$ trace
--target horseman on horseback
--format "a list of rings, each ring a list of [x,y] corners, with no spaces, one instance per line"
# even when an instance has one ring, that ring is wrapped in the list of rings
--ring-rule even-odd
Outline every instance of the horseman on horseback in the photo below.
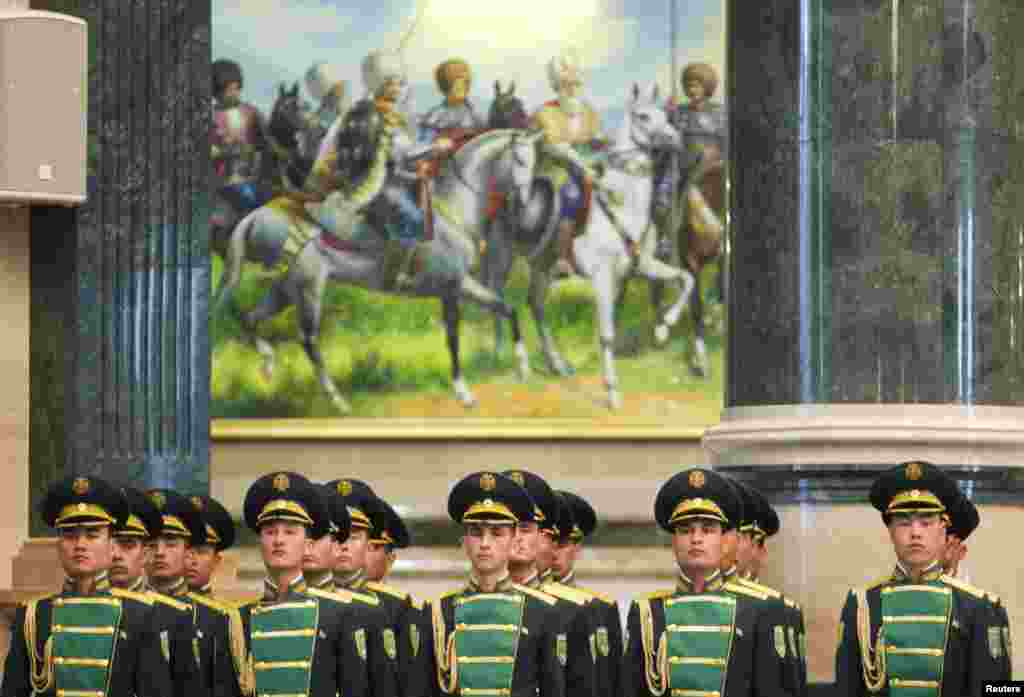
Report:
[[[433,143],[419,144],[414,139],[410,125],[399,107],[406,85],[405,67],[397,53],[377,51],[367,56],[362,65],[363,78],[369,97],[356,103],[343,120],[341,127],[329,147],[323,148],[313,171],[313,189],[325,194],[324,202],[307,204],[307,210],[328,233],[321,238],[324,244],[342,249],[361,243],[371,245],[383,239],[389,264],[396,267],[396,282],[399,287],[411,285],[420,268],[426,248],[434,238],[434,228],[445,225],[444,218],[435,218],[417,202],[418,185],[430,172],[430,162],[449,153],[453,147],[451,139],[443,138]]]
[[[483,119],[477,112],[468,96],[472,82],[472,71],[467,62],[460,58],[452,58],[438,65],[435,70],[435,80],[439,89],[444,96],[444,101],[426,113],[420,122],[420,141],[433,142],[443,137],[453,141],[456,147],[481,132],[486,125]]]
[[[532,126],[542,131],[541,150],[542,157],[538,167],[538,178],[550,181],[552,193],[559,198],[560,218],[558,222],[558,259],[555,269],[556,276],[573,276],[572,244],[575,236],[584,232],[594,186],[600,184],[592,163],[607,146],[607,141],[600,134],[601,128],[600,119],[596,111],[578,96],[583,86],[583,72],[578,57],[571,51],[552,59],[548,65],[548,79],[558,98],[545,103],[532,117]]]

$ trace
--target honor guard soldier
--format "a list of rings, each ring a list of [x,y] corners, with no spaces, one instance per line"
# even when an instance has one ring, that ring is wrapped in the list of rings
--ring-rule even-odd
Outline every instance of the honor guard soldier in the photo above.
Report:
[[[470,577],[465,587],[447,593],[426,605],[432,621],[432,632],[424,644],[440,695],[467,697],[565,697],[566,637],[559,628],[559,617],[554,609],[555,599],[547,594],[512,582],[508,567],[511,550],[517,536],[517,524],[534,519],[534,505],[526,491],[507,477],[493,472],[478,472],[463,479],[453,487],[448,500],[449,516],[463,527],[462,547],[470,562]]]
[[[655,501],[655,517],[661,527],[672,534],[672,544],[679,570],[676,588],[651,593],[634,600],[628,613],[624,669],[625,695],[662,696],[719,695],[723,697],[791,697],[793,693],[785,687],[787,652],[785,632],[777,602],[766,602],[769,597],[743,585],[722,580],[722,533],[738,525],[742,503],[734,487],[723,476],[706,469],[693,469],[677,474],[662,486]]]
[[[362,595],[369,595],[379,610],[381,636],[386,655],[391,660],[387,667],[395,671],[400,695],[415,697],[426,693],[428,683],[426,667],[419,657],[419,630],[422,620],[407,594],[382,584],[367,581],[366,568],[375,519],[379,524],[386,512],[381,501],[366,483],[356,479],[340,479],[329,482],[326,486],[331,495],[346,509],[352,520],[352,532],[339,548],[335,566],[334,580],[338,587]],[[417,645],[417,654],[413,656],[413,638]]]
[[[138,593],[148,593],[154,601],[155,624],[159,633],[162,651],[170,666],[172,682],[175,694],[181,697],[199,697],[207,693],[203,691],[193,650],[194,629],[193,624],[192,607],[188,604],[152,591],[144,574],[148,559],[152,553],[151,546],[162,530],[163,522],[161,513],[141,491],[126,486],[119,489],[127,502],[129,514],[125,522],[114,530],[112,562],[109,577],[113,586]]]
[[[185,577],[186,558],[192,545],[205,543],[207,535],[203,519],[189,500],[178,492],[166,489],[151,489],[145,494],[161,513],[163,518],[163,528],[153,545],[154,552],[149,584],[157,592],[190,605],[194,627],[193,652],[199,670],[200,682],[205,694],[216,695],[233,694],[241,667],[241,625],[235,608],[189,590]]]
[[[502,473],[524,488],[534,503],[536,520],[520,522],[509,565],[514,582],[536,589],[553,596],[559,601],[556,607],[562,619],[562,629],[567,638],[566,693],[568,697],[594,697],[597,693],[597,673],[592,643],[593,631],[591,611],[587,606],[593,596],[558,583],[553,579],[551,569],[559,535],[560,506],[553,491],[544,479],[533,473],[521,470],[511,470]]]
[[[950,524],[947,529],[946,546],[943,561],[944,572],[950,577],[957,578],[960,564],[966,556],[967,549],[964,543],[980,523],[980,515],[974,504],[961,493],[959,502],[956,508],[950,515]],[[996,646],[999,658],[1003,673],[1009,680],[1012,673],[1012,647],[1008,614],[998,595],[986,591],[986,597],[994,617],[993,624],[1000,628],[1002,651],[998,650],[1000,644],[990,639],[990,646]]]
[[[94,477],[70,477],[52,485],[41,503],[41,518],[58,532],[57,555],[67,577],[62,592],[28,602],[16,612],[0,693],[5,697],[49,697],[81,695],[168,697],[174,696],[168,664],[162,649],[153,600],[149,595],[110,587],[108,572],[111,561],[111,529],[123,525],[129,514],[126,498],[110,484]]]
[[[240,607],[248,655],[241,681],[242,693],[247,696],[303,695],[309,697],[367,697],[370,693],[367,628],[359,624],[359,613],[347,610],[354,604],[350,595],[307,587],[303,574],[303,561],[311,540],[323,538],[330,528],[330,517],[321,488],[297,473],[275,472],[262,477],[251,485],[244,500],[245,523],[259,535],[262,558],[267,572],[262,599]]]
[[[943,573],[942,558],[950,516],[961,498],[956,483],[936,466],[922,462],[908,462],[882,473],[872,486],[870,500],[888,528],[897,559],[895,572],[861,589],[851,589],[842,610],[836,664],[837,694],[847,697],[881,693],[894,697],[959,697],[982,694],[984,681],[1005,679],[1000,661],[1002,645],[1000,628],[992,623],[992,614],[984,593]]]
[[[387,501],[378,498],[381,511],[374,519],[370,542],[367,551],[366,575],[368,582],[384,583],[396,560],[397,555],[396,550],[407,548],[411,543],[411,536],[403,520]]]
[[[743,511],[736,535],[735,575],[734,582],[746,585],[780,603],[782,613],[786,620],[785,627],[790,667],[787,688],[799,695],[806,695],[807,689],[806,648],[805,627],[802,609],[797,602],[778,591],[759,582],[759,575],[767,552],[765,541],[767,537],[777,534],[780,528],[780,522],[778,516],[761,492],[741,481],[730,479],[741,495]]]
[[[576,581],[574,566],[586,538],[590,536],[596,527],[597,521],[596,513],[588,502],[576,494],[565,491],[556,491],[563,504],[563,517],[559,524],[560,537],[553,564],[553,574],[558,583],[581,591],[591,596],[590,606],[594,631],[594,651],[598,679],[597,694],[604,696],[618,696],[622,694],[619,680],[620,664],[623,651],[621,617],[617,603],[613,598],[589,589],[579,588]]]
[[[188,500],[201,517],[205,526],[206,538],[202,543],[193,542],[186,557],[186,572],[185,577],[190,591],[208,597],[215,597],[211,579],[222,562],[222,553],[234,544],[236,536],[234,521],[229,513],[221,503],[211,497],[203,495],[192,495]]]

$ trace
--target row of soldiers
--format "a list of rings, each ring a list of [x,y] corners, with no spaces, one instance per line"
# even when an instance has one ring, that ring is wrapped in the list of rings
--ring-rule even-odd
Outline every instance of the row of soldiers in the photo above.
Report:
[[[43,518],[58,531],[57,553],[68,578],[62,592],[26,603],[17,614],[2,685],[2,697],[238,696],[321,697],[611,697],[800,697],[807,692],[807,641],[801,606],[757,580],[767,554],[766,539],[779,531],[779,517],[759,491],[715,471],[699,468],[679,472],[662,486],[653,505],[657,523],[670,534],[678,573],[676,587],[643,595],[631,603],[624,632],[615,600],[578,586],[573,567],[582,543],[598,524],[594,509],[576,493],[555,490],[539,476],[523,470],[472,473],[452,487],[448,513],[463,529],[462,546],[472,569],[465,585],[424,604],[384,582],[397,550],[411,541],[400,516],[364,482],[346,478],[318,485],[293,472],[272,472],[253,483],[244,500],[244,522],[257,533],[267,574],[262,598],[239,606],[217,597],[208,580],[221,554],[236,538],[231,516],[216,500],[161,489],[141,492],[93,477],[72,477],[51,487],[42,503]],[[1005,609],[997,598],[956,579],[964,541],[979,524],[978,511],[946,473],[927,463],[912,461],[880,475],[870,497],[888,527],[898,561],[894,573],[850,594],[843,610],[836,661],[838,695],[977,695],[984,681],[1010,678],[1010,638]]]

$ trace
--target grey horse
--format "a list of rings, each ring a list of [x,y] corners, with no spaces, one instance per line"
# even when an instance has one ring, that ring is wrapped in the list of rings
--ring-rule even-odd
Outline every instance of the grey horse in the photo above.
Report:
[[[511,324],[520,378],[526,379],[530,370],[516,312],[469,274],[478,265],[486,214],[491,198],[497,192],[518,199],[527,197],[536,159],[537,134],[508,129],[485,132],[465,144],[446,162],[434,183],[435,215],[443,216],[448,224],[435,226],[435,238],[418,246],[419,269],[407,285],[396,286],[392,281],[387,242],[382,235],[372,233],[355,244],[327,235],[311,220],[300,221],[287,202],[273,202],[247,215],[232,232],[223,275],[214,299],[214,311],[226,306],[240,281],[245,259],[258,259],[269,265],[285,263],[286,268],[259,303],[240,315],[245,339],[253,344],[264,359],[264,372],[273,371],[274,347],[255,333],[256,326],[292,305],[296,305],[303,348],[317,371],[320,385],[340,413],[349,413],[351,409],[329,375],[319,348],[320,322],[324,289],[328,282],[351,284],[388,293],[439,298],[442,302],[455,396],[463,405],[472,406],[477,402],[462,374],[459,353],[460,302],[468,299]]]

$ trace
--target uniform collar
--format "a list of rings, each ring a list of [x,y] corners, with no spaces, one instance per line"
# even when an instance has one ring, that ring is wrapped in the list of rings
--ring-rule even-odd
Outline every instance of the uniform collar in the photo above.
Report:
[[[512,589],[513,583],[510,574],[506,573],[507,574],[498,581],[493,592],[506,592]],[[474,594],[484,592],[481,588],[478,579],[471,574],[466,585],[465,594]]]
[[[574,569],[572,569],[564,576],[557,581],[561,584],[568,586],[574,586],[576,582],[575,573]]]
[[[166,586],[161,586],[153,580],[151,584],[154,590],[161,594],[172,597],[182,597],[188,594],[189,590],[184,577],[180,577]]]
[[[336,586],[347,590],[360,590],[366,585],[366,576],[365,569],[361,568],[355,571],[344,575],[334,571],[333,579]]]
[[[724,583],[729,582],[737,578],[742,578],[737,572],[737,568],[735,564],[728,569],[722,571],[722,579]]]
[[[723,587],[726,581],[722,571],[716,569],[710,576],[706,577],[703,592],[706,593],[717,592]],[[677,582],[677,591],[682,594],[694,594],[694,590],[693,581],[680,570]]]
[[[264,589],[263,602],[277,602],[285,599],[290,596],[306,592],[307,586],[304,576],[300,573],[296,578],[291,581],[285,589],[281,589],[274,580],[269,577],[264,578]]]
[[[105,592],[109,592],[111,588],[108,571],[104,570],[96,574],[93,580],[93,586],[92,593]],[[62,595],[79,595],[76,580],[70,577],[65,580],[62,590]]]
[[[335,586],[335,579],[332,571],[328,570],[327,571],[304,574],[306,578],[307,587],[316,588],[322,590],[332,590]]]
[[[196,593],[200,595],[210,597],[213,593],[212,582],[209,582],[199,588],[192,590]]]
[[[891,580],[896,583],[905,583],[935,581],[941,577],[944,571],[940,560],[936,560],[926,568],[919,578],[915,581],[898,560],[894,572]]]
[[[145,576],[141,576],[124,589],[126,590],[139,593],[145,592],[149,589],[146,580]]]

